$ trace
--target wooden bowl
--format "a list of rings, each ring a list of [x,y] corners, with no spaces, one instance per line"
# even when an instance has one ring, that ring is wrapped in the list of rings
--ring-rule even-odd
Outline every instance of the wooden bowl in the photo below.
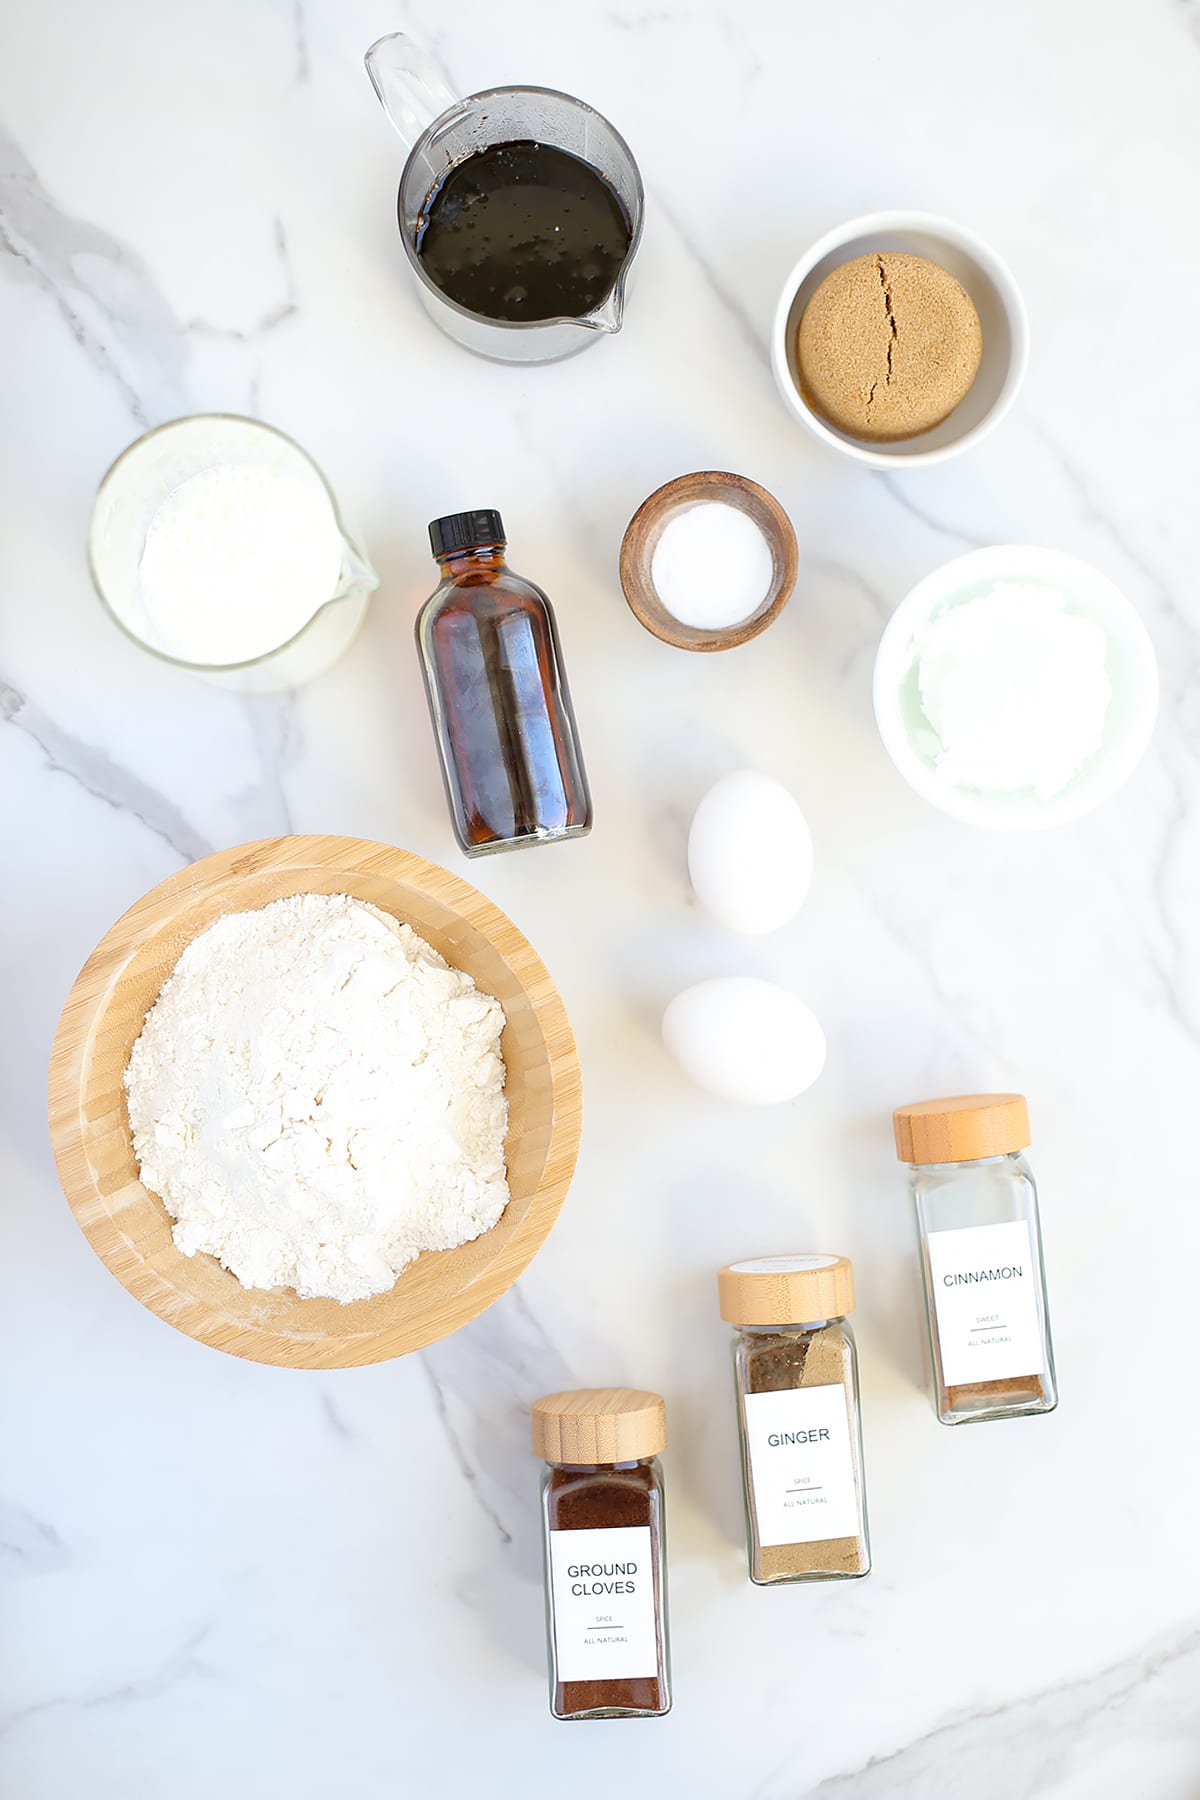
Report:
[[[626,530],[620,553],[620,577],[627,604],[643,626],[659,639],[678,648],[695,651],[717,651],[735,647],[756,637],[777,618],[792,594],[798,571],[797,541],[790,519],[778,501],[766,490],[750,479],[729,473],[709,471],[684,475],[660,487],[641,504]],[[705,500],[737,506],[756,522],[768,540],[773,560],[773,578],[766,597],[754,612],[732,625],[712,630],[685,625],[670,613],[659,598],[650,575],[654,553],[662,532],[671,514]]]
[[[206,858],[160,884],[124,915],[105,936],[73,984],[57,1028],[50,1065],[49,1096],[51,1136],[60,1179],[79,1223],[98,1255],[136,1299],[177,1328],[218,1349],[254,1360],[299,1368],[326,1369],[382,1361],[428,1345],[474,1318],[509,1288],[540,1247],[556,1219],[573,1173],[581,1127],[581,1082],[575,1043],[562,1002],[546,969],[522,934],[489,900],[454,874],[403,851],[367,841],[323,836],[294,836],[249,844]],[[247,1290],[209,1254],[185,1256],[175,1248],[167,1209],[139,1182],[121,1080],[143,1019],[188,943],[220,915],[302,892],[350,893],[405,921],[502,1003],[507,1018],[501,1044],[507,1067],[509,1205],[492,1231],[455,1250],[422,1255],[385,1294],[346,1305],[327,1299],[300,1299],[289,1289]]]

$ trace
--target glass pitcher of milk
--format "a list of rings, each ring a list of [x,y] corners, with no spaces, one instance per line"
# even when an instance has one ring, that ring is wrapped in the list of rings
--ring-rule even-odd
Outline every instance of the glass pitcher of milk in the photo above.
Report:
[[[196,415],[153,429],[128,448],[105,474],[96,499],[88,541],[89,564],[97,592],[116,623],[144,649],[236,692],[257,693],[295,687],[324,671],[350,646],[379,580],[344,525],[334,496],[318,466],[290,438],[258,421],[233,415]]]

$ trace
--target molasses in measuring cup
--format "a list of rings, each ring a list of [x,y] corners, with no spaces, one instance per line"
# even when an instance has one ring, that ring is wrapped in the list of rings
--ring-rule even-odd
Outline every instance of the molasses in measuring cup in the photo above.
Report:
[[[407,36],[396,33],[378,40],[365,54],[366,69],[387,116],[410,151],[399,182],[398,215],[401,236],[426,309],[441,329],[467,348],[500,361],[549,362],[572,354],[621,327],[627,279],[642,231],[644,196],[639,170],[623,138],[601,114],[570,95],[539,87],[499,87],[460,100],[453,94],[436,62]]]

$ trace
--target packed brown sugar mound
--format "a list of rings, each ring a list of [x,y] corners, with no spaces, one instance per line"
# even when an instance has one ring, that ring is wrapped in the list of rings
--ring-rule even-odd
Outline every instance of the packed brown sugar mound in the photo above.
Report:
[[[808,301],[798,331],[798,359],[802,397],[830,425],[856,438],[880,442],[903,440],[926,432],[945,420],[968,392],[978,371],[982,352],[982,332],[976,308],[960,283],[936,263],[913,254],[884,252],[853,258],[830,273]]]

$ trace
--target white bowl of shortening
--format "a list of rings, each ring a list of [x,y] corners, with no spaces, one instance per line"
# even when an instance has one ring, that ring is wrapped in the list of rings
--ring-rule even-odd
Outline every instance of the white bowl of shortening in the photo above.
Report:
[[[902,601],[884,631],[875,662],[873,693],[876,721],[890,757],[912,788],[945,813],[973,824],[1008,830],[1040,829],[1079,818],[1112,796],[1131,774],[1149,743],[1158,707],[1158,673],[1153,647],[1141,618],[1116,585],[1093,567],[1065,553],[1029,546],[994,546],[956,558],[927,576]]]

